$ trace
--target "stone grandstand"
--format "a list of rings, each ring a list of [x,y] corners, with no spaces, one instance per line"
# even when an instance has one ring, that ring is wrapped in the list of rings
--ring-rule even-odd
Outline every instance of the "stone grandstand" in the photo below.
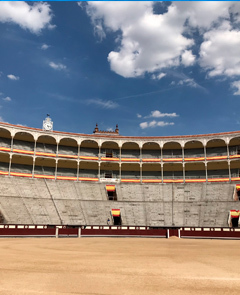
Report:
[[[100,132],[96,126],[93,135],[66,133],[36,129],[3,123],[0,124],[0,222],[8,224],[41,224],[96,225],[117,224],[138,226],[169,227],[179,227],[183,226],[202,227],[208,226],[217,227],[224,227],[229,225],[229,210],[240,210],[240,205],[236,185],[240,180],[239,176],[240,160],[240,132],[234,132],[192,136],[158,137],[153,138],[145,137],[123,137],[118,134],[118,128],[113,132]],[[112,213],[112,209],[119,209],[120,221],[115,219]]]

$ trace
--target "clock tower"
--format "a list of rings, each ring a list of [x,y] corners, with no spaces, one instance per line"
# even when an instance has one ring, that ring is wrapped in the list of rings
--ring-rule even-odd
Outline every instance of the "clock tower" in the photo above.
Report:
[[[45,120],[43,120],[43,125],[42,129],[45,131],[53,131],[53,121],[51,119],[49,114],[47,114],[47,118],[46,116]]]

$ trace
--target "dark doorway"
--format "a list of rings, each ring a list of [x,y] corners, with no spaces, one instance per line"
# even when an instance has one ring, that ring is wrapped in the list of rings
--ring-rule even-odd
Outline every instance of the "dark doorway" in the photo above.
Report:
[[[232,218],[232,226],[233,228],[237,228],[238,226],[239,217],[235,218]]]
[[[117,197],[116,190],[114,191],[107,191],[108,196],[108,200],[115,201],[117,201]]]
[[[113,224],[116,225],[121,225],[122,224],[121,217],[122,216],[113,216]]]

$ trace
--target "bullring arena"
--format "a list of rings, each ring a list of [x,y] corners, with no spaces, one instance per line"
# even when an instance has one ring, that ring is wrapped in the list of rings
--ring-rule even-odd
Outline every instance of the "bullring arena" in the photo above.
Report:
[[[0,123],[0,253],[1,260],[0,294],[193,294],[238,294],[240,285],[238,266],[240,230],[239,226],[240,164],[240,132],[232,132],[202,135],[162,137],[125,137],[119,134],[118,125],[113,132],[99,131],[97,124],[92,135],[67,133],[53,131],[50,117],[46,117],[42,129],[37,129],[4,123]]]

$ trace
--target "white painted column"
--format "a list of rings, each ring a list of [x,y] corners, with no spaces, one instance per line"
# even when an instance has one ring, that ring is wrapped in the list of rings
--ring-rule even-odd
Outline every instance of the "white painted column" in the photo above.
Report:
[[[58,226],[56,226],[55,235],[56,238],[60,237],[59,236],[59,230]]]
[[[81,227],[79,227],[78,230],[78,238],[81,238]]]

